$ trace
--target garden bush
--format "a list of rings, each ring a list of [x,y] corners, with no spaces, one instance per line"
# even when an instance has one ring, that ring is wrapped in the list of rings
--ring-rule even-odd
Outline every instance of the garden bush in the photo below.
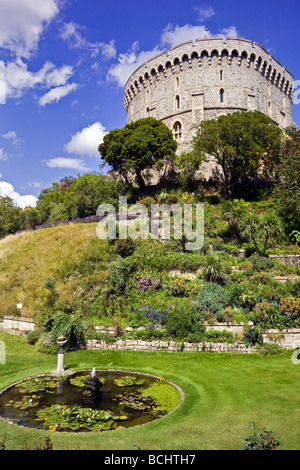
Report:
[[[208,311],[214,313],[220,312],[228,303],[228,297],[225,288],[215,283],[208,283],[200,290],[197,299],[195,309],[197,313],[204,311]]]
[[[245,439],[245,444],[242,450],[276,450],[281,444],[280,440],[276,438],[273,431],[268,431],[265,429],[260,429],[256,427],[255,423],[252,423],[250,429],[253,433],[249,436],[243,436],[244,441]]]
[[[109,279],[109,286],[112,292],[116,294],[116,295],[120,295],[125,292],[127,283],[130,273],[130,268],[126,261],[119,255],[116,260],[109,263],[110,274]]]
[[[195,342],[203,342],[205,338],[205,327],[199,322],[194,314],[191,309],[186,309],[181,305],[176,305],[174,310],[169,311],[167,319],[165,323],[166,334],[172,338],[179,340],[183,340]]]

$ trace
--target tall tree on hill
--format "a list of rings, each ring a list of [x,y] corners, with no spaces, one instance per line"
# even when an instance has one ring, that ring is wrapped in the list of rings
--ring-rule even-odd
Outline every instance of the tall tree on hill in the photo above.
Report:
[[[0,238],[4,237],[8,234],[13,233],[20,228],[20,215],[21,209],[15,206],[14,201],[10,197],[6,196],[1,196],[0,199]]]
[[[153,118],[144,118],[128,124],[123,128],[113,130],[104,136],[103,143],[99,145],[99,152],[106,163],[110,165],[124,177],[125,181],[129,184],[129,172],[135,173],[137,182],[141,190],[145,189],[145,181],[142,172],[145,170],[154,169],[159,170],[163,168],[166,163],[173,163],[177,146],[177,142],[173,139],[172,132],[164,123]]]
[[[281,208],[281,215],[285,222],[287,230],[290,234],[291,230],[296,230],[300,231],[300,130],[295,128],[290,128],[286,130],[287,136],[283,144],[279,163],[276,169],[277,177],[274,187],[274,196],[280,204]]]
[[[257,175],[258,171],[270,175],[273,171],[279,157],[282,135],[282,131],[274,125],[269,117],[257,111],[250,112],[236,112],[231,114],[219,116],[217,119],[202,121],[196,129],[192,144],[194,156],[202,155],[202,161],[207,161],[210,155],[217,164],[221,166],[223,172],[224,182],[223,189],[225,198],[230,195],[241,177],[252,177]]]

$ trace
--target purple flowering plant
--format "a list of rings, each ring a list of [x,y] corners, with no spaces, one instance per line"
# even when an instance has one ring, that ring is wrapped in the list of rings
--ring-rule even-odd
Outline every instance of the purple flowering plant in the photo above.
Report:
[[[160,308],[156,309],[149,306],[143,306],[143,305],[136,309],[136,315],[138,316],[141,323],[146,323],[151,322],[153,327],[155,327],[163,325],[167,319],[168,311],[162,308]]]

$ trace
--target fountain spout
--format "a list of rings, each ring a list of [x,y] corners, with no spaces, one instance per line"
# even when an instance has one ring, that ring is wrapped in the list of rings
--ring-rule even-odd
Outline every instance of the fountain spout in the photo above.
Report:
[[[94,379],[96,375],[96,370],[94,366],[91,373],[91,378]]]

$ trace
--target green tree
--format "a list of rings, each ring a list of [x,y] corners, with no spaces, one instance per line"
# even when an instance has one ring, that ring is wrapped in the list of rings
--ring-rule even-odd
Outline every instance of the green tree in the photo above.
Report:
[[[22,229],[33,228],[42,223],[42,217],[39,211],[35,208],[30,207],[26,207],[25,209],[21,211],[20,216],[20,226]]]
[[[20,227],[20,214],[21,210],[15,206],[14,202],[10,197],[6,196],[0,196],[0,234],[1,238],[5,237],[8,234],[16,232]]]
[[[281,215],[285,221],[288,233],[294,230],[300,230],[300,129],[290,128],[286,130],[287,137],[283,144],[279,163],[276,168],[277,178],[274,187],[274,195],[281,206]]]
[[[249,211],[239,222],[238,227],[241,237],[253,241],[256,251],[263,256],[265,257],[269,241],[273,239],[280,239],[283,234],[283,223],[279,216],[273,211],[267,211],[261,216]],[[262,249],[260,247],[262,243]]]
[[[219,116],[217,119],[202,121],[196,130],[192,143],[194,155],[202,155],[202,161],[208,160],[209,156],[222,168],[224,181],[223,188],[225,198],[231,194],[237,183],[241,177],[251,177],[256,176],[259,170],[263,173],[268,175],[272,174],[275,164],[277,163],[280,150],[282,131],[274,125],[269,117],[257,111],[249,112],[236,112],[232,114]]]
[[[238,231],[237,227],[240,220],[245,214],[248,209],[248,204],[242,199],[234,199],[232,200],[227,200],[223,203],[222,212],[222,216],[224,220],[228,223],[230,230],[232,239],[238,236]]]
[[[136,175],[137,182],[141,190],[145,189],[145,182],[142,171],[152,169],[160,170],[166,165],[174,162],[177,143],[173,138],[170,130],[164,123],[153,118],[149,117],[127,124],[121,129],[114,129],[104,136],[103,143],[99,145],[99,152],[104,160],[124,177],[125,181],[129,184],[129,173],[131,172]]]

